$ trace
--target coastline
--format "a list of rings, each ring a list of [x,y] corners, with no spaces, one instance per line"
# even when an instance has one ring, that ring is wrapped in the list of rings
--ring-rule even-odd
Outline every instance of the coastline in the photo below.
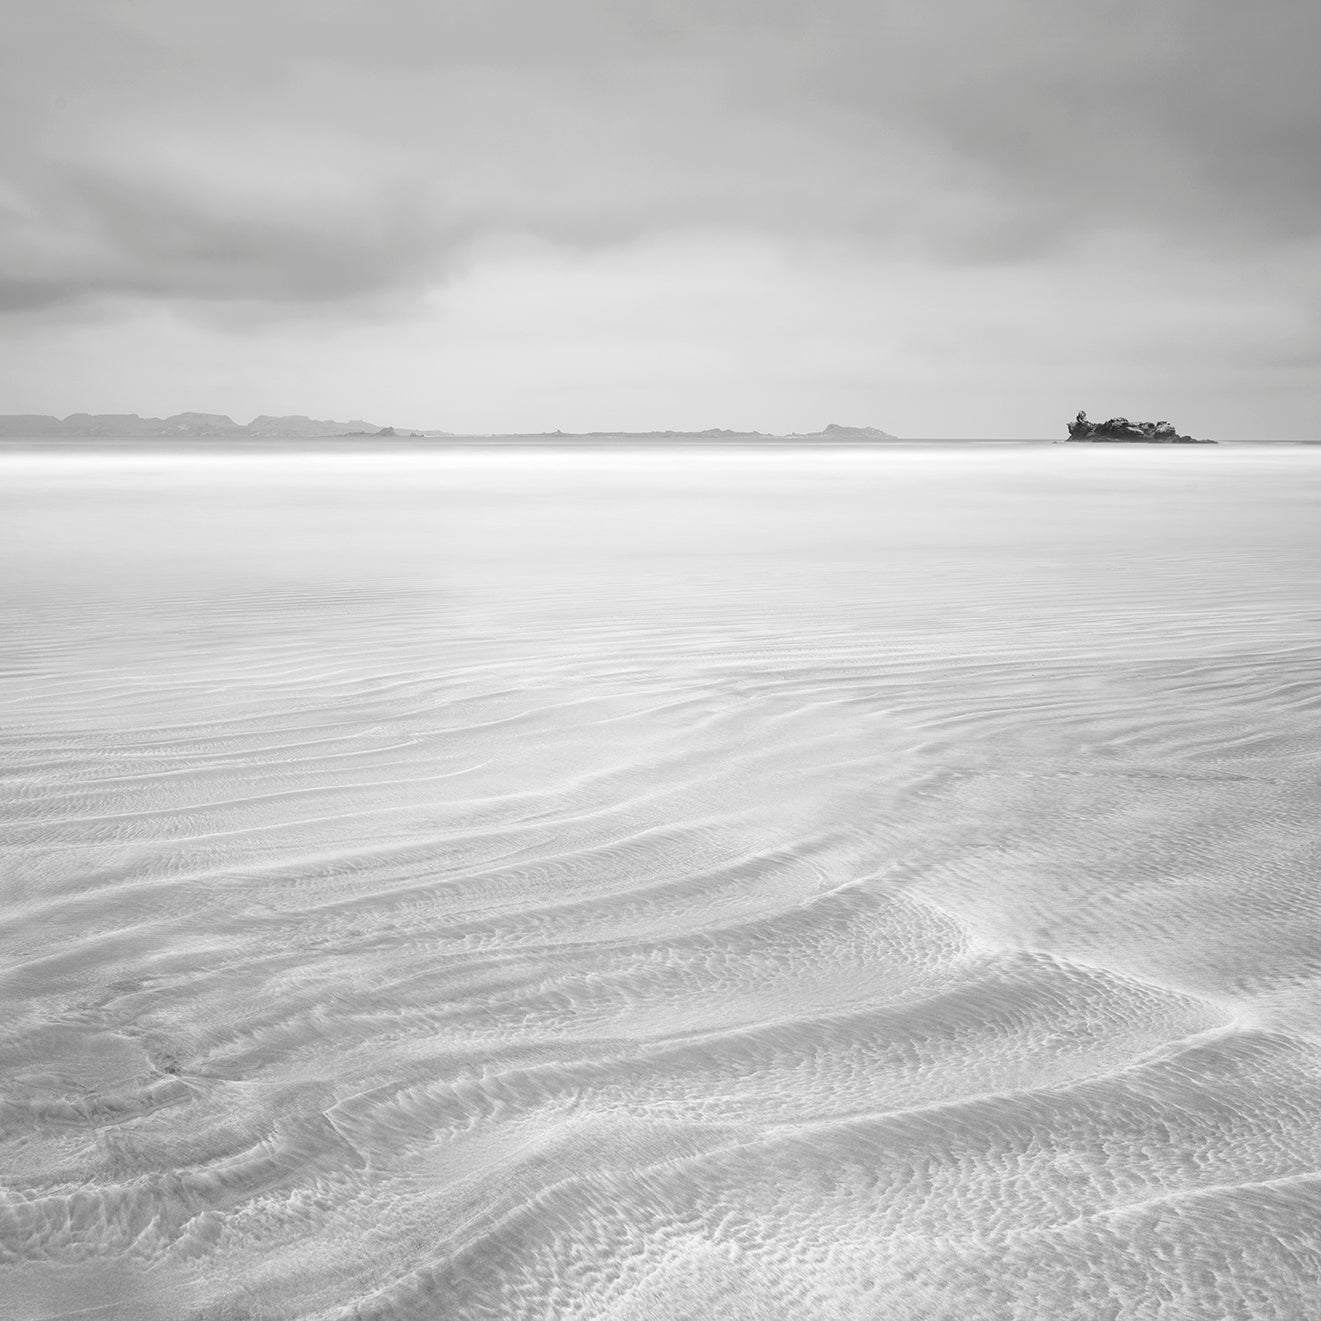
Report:
[[[736,434],[719,438],[641,433],[563,434],[514,433],[502,435],[456,435],[440,437],[300,436],[254,438],[142,436],[0,436],[0,454],[86,454],[109,455],[117,453],[206,454],[338,453],[369,454],[441,454],[450,452],[531,450],[553,452],[623,453],[633,451],[699,453],[777,451],[866,452],[875,451],[1029,447],[1112,448],[1192,448],[1134,442],[1073,442],[1034,437],[959,437],[832,440],[812,437]],[[1281,447],[1321,445],[1321,437],[1306,440],[1251,437],[1219,440],[1221,446]]]

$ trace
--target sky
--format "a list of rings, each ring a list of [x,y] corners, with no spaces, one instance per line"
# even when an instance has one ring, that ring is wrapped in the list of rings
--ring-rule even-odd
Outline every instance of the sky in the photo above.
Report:
[[[0,412],[295,413],[467,432],[731,427],[779,432],[868,424],[905,437],[1056,437],[1075,412],[1170,420],[1195,436],[1321,439],[1321,4],[1298,0],[651,0],[11,0],[0,57]]]

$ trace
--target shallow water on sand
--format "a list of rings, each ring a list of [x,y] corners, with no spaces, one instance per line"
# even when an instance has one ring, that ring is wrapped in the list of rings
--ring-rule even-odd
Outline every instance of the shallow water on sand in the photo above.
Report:
[[[0,1291],[8,1317],[589,1319],[762,1318],[1310,1318],[1321,1314],[1321,452],[991,446],[815,453],[376,456],[4,456],[0,461],[0,866]]]

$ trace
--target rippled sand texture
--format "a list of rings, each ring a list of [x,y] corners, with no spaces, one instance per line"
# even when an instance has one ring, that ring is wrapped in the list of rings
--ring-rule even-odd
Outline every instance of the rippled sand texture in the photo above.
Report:
[[[9,1317],[704,1321],[721,1319],[1314,1318],[1321,1314],[1321,452],[1295,449],[1152,452],[1002,446],[798,454],[3,459],[0,903],[0,1289]]]

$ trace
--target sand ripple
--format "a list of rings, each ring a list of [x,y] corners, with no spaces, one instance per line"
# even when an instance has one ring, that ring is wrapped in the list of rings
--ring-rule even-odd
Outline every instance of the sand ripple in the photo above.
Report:
[[[0,994],[0,1284],[16,1317],[405,1319],[906,1318],[1306,1318],[1321,1314],[1321,922],[1317,877],[1321,736],[1321,454],[1086,454],[1071,450],[658,458],[403,461],[6,459],[7,640],[0,647]]]

